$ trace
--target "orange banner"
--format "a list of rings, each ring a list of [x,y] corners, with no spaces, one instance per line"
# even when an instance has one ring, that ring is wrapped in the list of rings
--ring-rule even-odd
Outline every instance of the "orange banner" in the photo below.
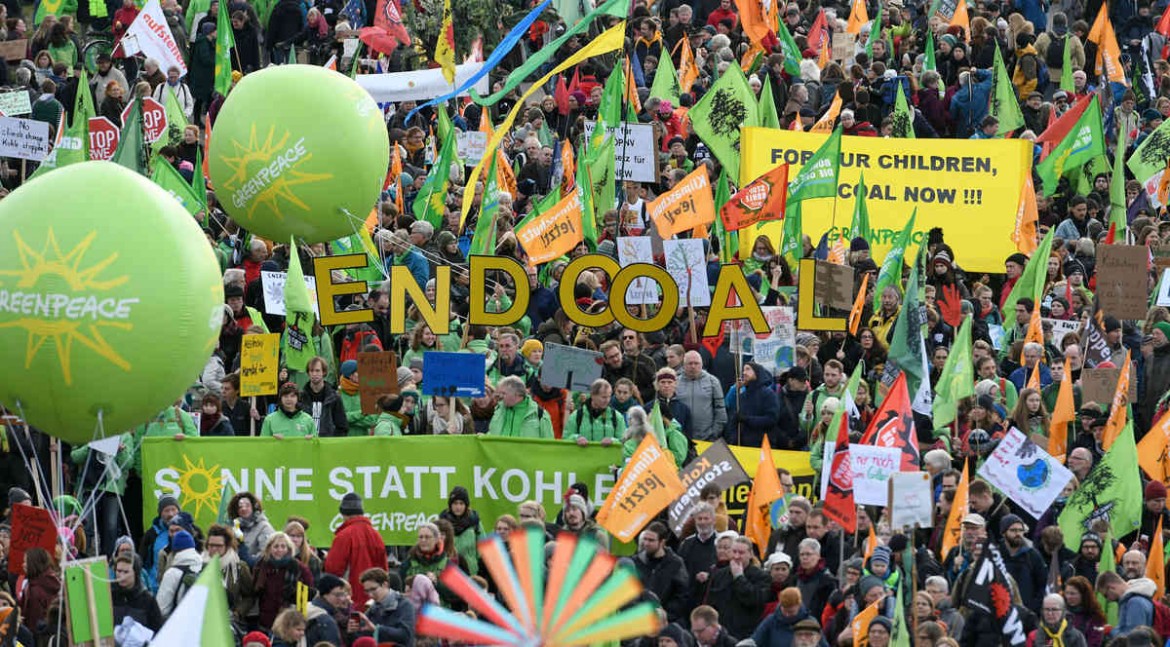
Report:
[[[568,253],[584,239],[581,225],[582,209],[579,187],[546,212],[537,216],[521,228],[516,231],[516,235],[528,256],[529,262],[533,266],[548,262]]]
[[[713,223],[715,216],[714,202],[706,167],[699,166],[671,189],[662,194],[647,206],[647,213],[655,223],[661,238],[668,239],[680,232],[693,229],[697,226]]]
[[[955,496],[945,525],[940,554],[945,557],[949,552],[951,548],[960,544],[961,534],[961,524],[969,509],[968,493],[969,477],[967,464],[965,461],[961,475],[960,481],[955,492]]]
[[[685,492],[672,457],[657,442],[653,434],[647,434],[633,454],[597,516],[598,523],[612,535],[622,542],[633,541],[641,529],[646,525],[662,510]]]

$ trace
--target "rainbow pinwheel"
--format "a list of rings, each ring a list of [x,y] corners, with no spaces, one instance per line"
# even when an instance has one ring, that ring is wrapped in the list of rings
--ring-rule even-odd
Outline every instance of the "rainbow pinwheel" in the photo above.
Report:
[[[568,647],[656,634],[662,626],[654,604],[643,602],[621,609],[641,595],[643,588],[634,571],[628,568],[613,569],[617,559],[601,549],[595,541],[567,533],[558,536],[546,575],[544,533],[534,528],[514,532],[506,543],[495,535],[478,542],[480,558],[496,583],[507,609],[454,565],[450,566],[440,575],[440,581],[467,603],[478,619],[434,605],[425,605],[419,615],[416,630],[421,634],[478,645]]]

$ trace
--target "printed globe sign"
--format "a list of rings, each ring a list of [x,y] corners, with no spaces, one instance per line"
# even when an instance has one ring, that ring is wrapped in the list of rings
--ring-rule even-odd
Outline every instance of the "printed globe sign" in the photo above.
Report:
[[[208,167],[220,202],[234,220],[250,231],[278,242],[294,237],[306,243],[324,242],[350,235],[376,204],[389,163],[389,146],[381,111],[366,91],[348,77],[320,67],[301,65],[276,66],[245,76],[232,91],[219,114],[211,138]]]
[[[63,168],[27,183],[0,203],[0,362],[6,369],[0,376],[0,403],[45,432],[75,444],[93,440],[100,411],[106,435],[120,433],[151,418],[183,394],[215,348],[223,316],[223,292],[218,263],[197,224],[168,193],[136,173],[110,162],[88,162]]]

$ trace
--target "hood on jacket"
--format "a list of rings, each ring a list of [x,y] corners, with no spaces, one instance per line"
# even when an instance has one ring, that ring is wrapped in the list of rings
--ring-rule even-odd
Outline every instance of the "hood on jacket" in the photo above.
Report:
[[[1126,589],[1126,595],[1133,593],[1148,598],[1153,598],[1157,591],[1157,585],[1153,580],[1143,577],[1128,581]]]
[[[759,388],[770,389],[774,386],[774,376],[772,372],[756,362],[752,361],[747,364],[751,366],[756,375],[756,379],[747,385],[747,389],[755,389]]]
[[[171,567],[186,566],[194,567],[198,569],[202,568],[203,563],[201,555],[193,548],[187,548],[175,553],[170,564]]]

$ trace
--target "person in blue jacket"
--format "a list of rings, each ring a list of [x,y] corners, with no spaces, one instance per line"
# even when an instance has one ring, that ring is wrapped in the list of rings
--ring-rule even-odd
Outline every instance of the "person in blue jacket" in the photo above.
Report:
[[[987,114],[992,83],[991,71],[980,69],[960,74],[958,91],[953,96],[950,108],[950,114],[955,125],[955,138],[968,139],[973,134]]]
[[[774,379],[771,371],[754,362],[749,362],[743,365],[741,378],[726,398],[728,421],[725,431],[725,437],[730,444],[757,447],[761,446],[766,434],[772,446],[778,446],[778,421],[780,410],[778,397],[774,388]]]

